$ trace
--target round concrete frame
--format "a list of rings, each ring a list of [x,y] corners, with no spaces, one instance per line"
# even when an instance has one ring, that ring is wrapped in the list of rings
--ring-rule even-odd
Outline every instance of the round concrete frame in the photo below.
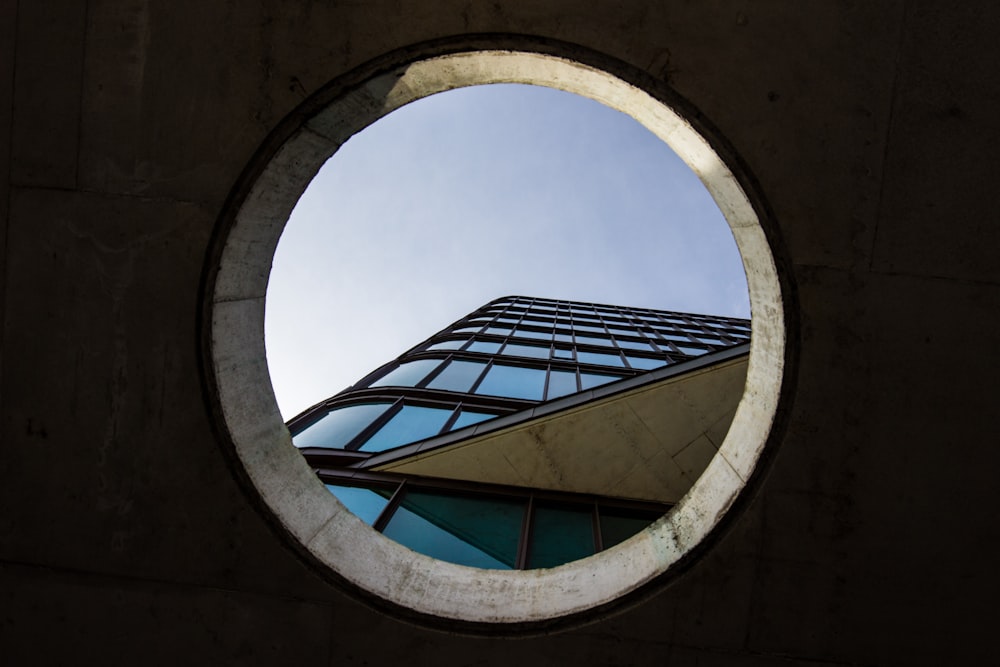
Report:
[[[558,618],[610,603],[666,572],[710,533],[743,489],[760,456],[776,413],[785,355],[785,330],[781,292],[773,256],[752,205],[729,169],[707,143],[681,116],[646,92],[607,73],[569,60],[530,52],[476,51],[423,59],[379,75],[345,93],[303,125],[281,146],[244,198],[224,245],[211,299],[211,361],[224,420],[246,472],[277,519],[313,556],[351,583],[387,601],[422,614],[477,623],[529,623]],[[371,530],[328,493],[293,445],[279,414],[268,373],[263,336],[265,290],[274,250],[293,206],[319,168],[351,135],[408,102],[455,87],[502,82],[527,83],[557,88],[586,96],[630,115],[670,145],[702,179],[731,226],[745,266],[752,311],[752,339],[746,389],[726,439],[700,479],[670,513],[630,540],[594,556],[548,570],[496,571],[463,567],[417,554]]]

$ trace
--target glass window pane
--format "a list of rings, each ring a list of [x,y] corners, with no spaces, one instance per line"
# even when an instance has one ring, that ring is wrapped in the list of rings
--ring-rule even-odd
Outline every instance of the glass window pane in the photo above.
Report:
[[[515,337],[527,338],[541,340],[550,340],[552,337],[552,332],[540,332],[520,329],[514,332]]]
[[[653,349],[650,343],[617,339],[618,345],[622,348],[646,351],[652,351]]]
[[[689,355],[695,356],[699,356],[704,354],[708,352],[708,350],[689,346],[681,345],[675,345],[682,353]]]
[[[407,444],[433,436],[439,433],[454,410],[406,405],[372,436],[358,448],[362,451],[376,452]]]
[[[555,341],[559,342],[568,343],[573,343],[573,337],[571,334],[561,333],[556,332],[554,336]]]
[[[501,343],[486,341],[475,341],[469,345],[468,351],[491,354],[495,354],[499,350]]]
[[[549,347],[516,344],[507,344],[501,354],[508,355],[545,359],[549,358],[550,352]]]
[[[576,339],[578,343],[582,343],[594,345],[607,346],[611,346],[611,339],[588,336],[577,335]]]
[[[616,508],[612,509],[601,506],[599,510],[600,518],[600,526],[603,548],[607,549],[623,541],[636,534],[658,519],[660,515],[647,512],[633,511]]]
[[[432,345],[427,348],[429,350],[452,350],[461,348],[467,341],[467,339],[463,339],[459,340],[451,340],[439,342]]]
[[[453,333],[468,333],[477,332],[483,327],[479,326],[466,326],[452,330]]]
[[[439,359],[423,359],[405,363],[369,385],[373,387],[390,386],[415,386],[421,381],[443,361]]]
[[[468,426],[496,417],[497,415],[492,413],[466,410],[464,408],[453,425],[451,430],[456,430]]]
[[[608,375],[604,374],[585,373],[581,372],[580,377],[581,385],[584,390],[609,383],[621,379],[619,376]]]
[[[524,513],[525,501],[516,499],[486,499],[453,495],[437,492],[413,491],[407,493],[383,532],[388,537],[411,549],[435,558],[468,566],[495,569],[512,569],[516,564],[519,537]]]
[[[578,392],[575,372],[554,370],[550,372],[548,389],[547,400],[551,400],[558,397]]]
[[[511,328],[506,326],[491,326],[486,329],[483,333],[498,335],[507,335],[511,332]]]
[[[571,360],[574,358],[573,349],[571,348],[563,348],[558,346],[553,349],[553,358],[562,359],[566,359]]]
[[[452,360],[427,386],[428,388],[462,392],[468,392],[486,366],[486,362],[480,362],[460,360]]]
[[[648,358],[627,356],[628,363],[632,368],[649,370],[661,367],[667,365],[667,361],[663,359]]]
[[[326,488],[336,496],[345,507],[368,525],[372,525],[387,504],[392,493],[392,489],[372,489],[332,484],[327,483]]]
[[[332,410],[317,421],[306,426],[293,436],[293,443],[299,447],[316,447],[343,448],[356,436],[385,412],[392,403],[381,402],[346,406]]]
[[[578,331],[588,332],[605,333],[605,329],[604,327],[588,325],[582,325],[576,322],[574,328]]]
[[[619,355],[615,354],[607,354],[583,351],[577,350],[577,358],[580,363],[608,365],[615,366],[624,366],[624,363]]]
[[[545,370],[501,365],[494,365],[488,372],[480,385],[476,390],[477,394],[495,395],[536,400],[542,400],[546,372]]]
[[[591,507],[579,507],[550,505],[539,503],[534,510],[529,547],[528,568],[553,567],[594,554],[593,516]]]

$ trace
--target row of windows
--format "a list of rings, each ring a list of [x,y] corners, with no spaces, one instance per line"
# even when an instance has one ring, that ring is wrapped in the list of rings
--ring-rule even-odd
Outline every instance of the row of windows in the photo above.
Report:
[[[485,354],[538,359],[552,359],[596,365],[627,367],[639,370],[650,370],[667,365],[672,362],[664,358],[654,358],[628,354],[627,349],[621,353],[617,350],[598,352],[579,349],[570,344],[558,345],[537,345],[520,342],[515,338],[502,342],[464,338],[442,341],[426,347],[428,351],[454,350]],[[645,343],[635,343],[628,341],[617,341],[620,347],[648,352],[654,352],[654,347]],[[698,350],[699,355],[706,350]]]
[[[588,556],[619,543],[639,532],[662,515],[663,511],[619,507],[595,502],[560,502],[533,498],[527,490],[524,496],[457,493],[453,490],[383,486],[374,482],[359,487],[329,482],[326,487],[356,516],[402,545],[431,557],[467,566],[491,569],[524,569],[552,567]]]
[[[729,328],[749,332],[749,321],[743,319],[675,313],[667,311],[656,311],[598,306],[563,302],[549,302],[528,299],[515,303],[507,301],[496,302],[478,311],[484,313],[497,313],[504,312],[514,314],[528,313],[577,317],[581,319],[604,320],[608,319],[630,321],[640,320],[645,323],[659,323],[666,322],[683,326],[700,326]]]
[[[714,324],[672,323],[658,322],[605,320],[580,316],[546,315],[530,311],[526,313],[520,312],[499,311],[501,312],[477,312],[465,319],[464,323],[484,325],[492,323],[541,325],[546,326],[554,325],[577,330],[590,331],[603,333],[609,330],[634,335],[651,329],[658,333],[667,333],[678,335],[689,333],[696,336],[724,337],[738,339],[746,339],[750,333],[745,329]]]
[[[621,375],[552,368],[535,368],[492,362],[457,359],[419,359],[414,361],[405,362],[368,385],[372,387],[400,386],[425,388],[536,401],[549,400],[599,386],[626,377]]]
[[[450,332],[499,336],[513,336],[540,341],[570,344],[574,343],[606,347],[617,347],[647,351],[661,351],[688,356],[697,356],[710,351],[707,347],[698,347],[699,342],[709,346],[728,346],[732,344],[717,338],[705,336],[695,342],[688,335],[663,333],[645,331],[641,334],[622,330],[610,330],[620,335],[603,335],[578,327],[576,334],[569,330],[552,329],[542,330],[530,329],[503,324],[488,325],[476,324],[469,326],[460,326]],[[621,337],[622,333],[637,338],[643,334],[649,338],[638,340],[631,340]]]
[[[315,447],[357,450],[367,452],[380,452],[472,425],[499,416],[496,412],[467,408],[457,403],[451,406],[425,406],[400,399],[395,401],[376,401],[336,407],[302,425],[296,425],[293,435],[293,443],[299,447]]]

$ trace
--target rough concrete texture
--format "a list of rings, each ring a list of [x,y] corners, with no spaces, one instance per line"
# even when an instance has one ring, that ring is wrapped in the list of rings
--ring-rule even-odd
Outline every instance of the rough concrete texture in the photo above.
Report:
[[[361,3],[143,1],[1,2],[0,16],[0,212],[4,213],[0,534],[0,653],[5,664],[463,664],[892,665],[987,664],[993,658],[1000,551],[994,472],[1000,465],[994,409],[1000,375],[996,335],[1000,294],[992,173],[997,140],[1000,9],[991,3],[855,2],[634,2],[379,0]],[[515,33],[579,44],[665,80],[727,140],[764,193],[775,227],[780,269],[795,288],[796,357],[782,431],[760,478],[715,539],[680,573],[618,613],[528,636],[456,634],[402,620],[324,577],[277,529],[227,453],[205,394],[200,281],[226,199],[277,122],[329,81],[372,58],[415,42],[474,33]]]

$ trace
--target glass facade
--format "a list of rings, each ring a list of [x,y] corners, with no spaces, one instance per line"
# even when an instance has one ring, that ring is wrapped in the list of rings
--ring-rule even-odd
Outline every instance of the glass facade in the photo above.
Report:
[[[413,455],[412,447],[434,447],[438,437],[462,429],[484,429],[491,419],[526,411],[537,405],[749,342],[750,326],[747,320],[606,305],[514,296],[493,300],[362,379],[355,385],[288,422],[294,444],[318,461],[323,451],[343,451],[343,467],[317,466],[329,489],[353,512],[386,535],[417,551],[456,563],[489,568],[549,567],[589,555],[633,535],[665,510],[652,504],[625,507],[608,499],[580,499],[568,494],[554,498],[536,498],[532,491],[465,489],[461,491],[421,479],[422,489],[407,488],[405,475],[357,479],[354,471],[365,468],[366,457],[378,455]]]

